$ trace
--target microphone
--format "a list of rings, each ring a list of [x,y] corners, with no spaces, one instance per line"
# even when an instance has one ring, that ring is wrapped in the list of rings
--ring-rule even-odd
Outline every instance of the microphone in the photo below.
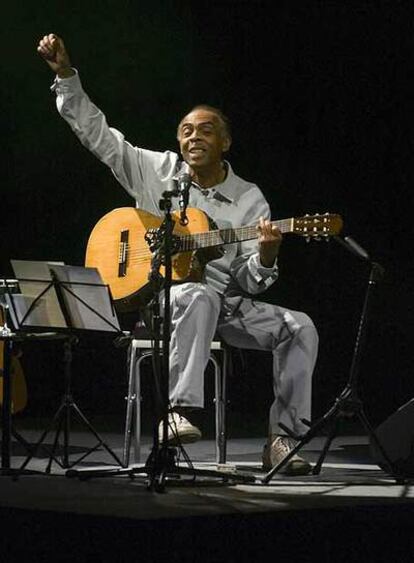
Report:
[[[183,173],[178,175],[176,179],[178,191],[179,200],[180,216],[180,222],[183,226],[188,224],[188,219],[186,215],[186,210],[188,205],[189,197],[189,191],[192,184],[192,179],[190,173]]]
[[[365,260],[369,260],[370,259],[369,255],[364,248],[360,245],[350,236],[345,236],[345,240],[354,252],[356,255]]]

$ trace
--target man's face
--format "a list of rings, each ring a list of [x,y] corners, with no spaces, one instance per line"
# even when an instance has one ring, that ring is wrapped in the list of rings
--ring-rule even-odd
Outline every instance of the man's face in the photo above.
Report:
[[[185,161],[195,170],[206,168],[213,166],[221,162],[222,158],[222,154],[228,150],[230,146],[230,140],[227,136],[223,124],[218,116],[214,113],[207,110],[199,109],[193,111],[183,118],[179,126],[178,133],[178,139],[182,156]]]

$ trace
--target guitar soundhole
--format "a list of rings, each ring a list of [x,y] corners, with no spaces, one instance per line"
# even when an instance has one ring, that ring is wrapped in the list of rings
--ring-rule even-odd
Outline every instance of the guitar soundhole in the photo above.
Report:
[[[121,231],[119,250],[118,271],[118,277],[125,277],[127,274],[127,270],[128,248],[129,234],[129,230]]]

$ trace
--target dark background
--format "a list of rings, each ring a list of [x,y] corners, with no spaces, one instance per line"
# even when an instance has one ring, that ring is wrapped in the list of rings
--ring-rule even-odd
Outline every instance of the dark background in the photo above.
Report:
[[[2,135],[1,222],[2,226],[1,275],[11,277],[10,259],[64,260],[67,264],[82,265],[89,233],[99,218],[115,207],[135,205],[106,168],[81,146],[54,108],[54,95],[48,90],[54,76],[35,51],[39,39],[50,31],[62,36],[89,95],[105,113],[110,124],[121,130],[132,144],[158,150],[176,149],[175,129],[180,117],[198,102],[220,106],[233,122],[234,141],[229,158],[237,174],[258,184],[270,202],[275,219],[325,211],[341,213],[345,221],[345,233],[353,236],[387,272],[376,291],[360,373],[361,392],[368,415],[377,424],[414,395],[412,360],[412,261],[413,103],[414,51],[412,2],[386,1],[367,2],[161,1],[86,1],[82,2],[15,2],[2,9],[1,131]],[[300,238],[286,237],[281,256],[281,280],[264,296],[268,301],[308,312],[314,320],[320,332],[321,348],[314,380],[314,416],[324,413],[347,380],[369,268],[334,242],[307,244]],[[125,388],[125,350],[114,349],[110,338],[82,337],[74,357],[75,393],[82,406],[96,416],[123,412]],[[260,423],[264,434],[267,408],[271,399],[271,357],[254,352],[235,357],[235,378],[230,387],[233,411]],[[50,414],[62,389],[61,350],[57,344],[27,345],[22,359],[29,388],[28,415]]]

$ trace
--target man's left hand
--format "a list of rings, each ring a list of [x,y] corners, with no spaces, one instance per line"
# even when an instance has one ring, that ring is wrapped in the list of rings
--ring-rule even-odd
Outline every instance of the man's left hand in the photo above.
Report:
[[[272,267],[278,255],[280,246],[282,241],[282,235],[278,227],[271,224],[271,221],[261,217],[259,221],[258,227],[257,225],[260,262],[265,267]]]

